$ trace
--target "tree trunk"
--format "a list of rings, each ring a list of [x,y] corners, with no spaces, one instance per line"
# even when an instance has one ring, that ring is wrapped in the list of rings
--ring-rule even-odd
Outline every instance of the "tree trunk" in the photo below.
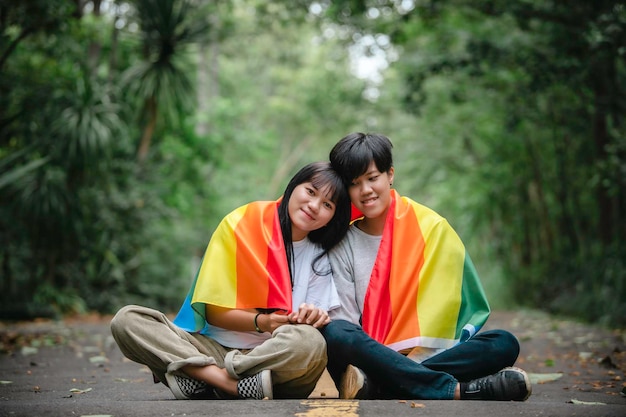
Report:
[[[153,135],[156,127],[157,119],[157,104],[156,99],[153,95],[146,100],[147,123],[143,131],[141,140],[140,145],[138,149],[138,161],[140,164],[144,162],[146,158],[149,151],[152,140]]]
[[[96,41],[91,41],[88,47],[88,65],[90,73],[93,74],[96,70],[97,67],[101,49],[101,44]],[[99,18],[101,15],[101,0],[93,0],[93,15]]]
[[[219,31],[219,16],[216,15],[211,18],[211,33],[208,48],[206,43],[201,43],[199,47],[198,85],[197,96],[198,112],[201,116],[195,127],[195,133],[199,136],[205,136],[209,134],[210,128],[210,116],[209,118],[210,103],[219,97],[219,54],[220,50]]]

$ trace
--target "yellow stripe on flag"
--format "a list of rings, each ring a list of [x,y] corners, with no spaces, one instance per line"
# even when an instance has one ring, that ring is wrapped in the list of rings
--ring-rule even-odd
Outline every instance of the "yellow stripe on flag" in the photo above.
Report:
[[[436,219],[431,216],[426,220],[420,223],[424,229],[429,231],[425,239],[425,261],[420,276],[420,290],[417,295],[417,307],[420,324],[423,330],[421,336],[454,340],[459,310],[461,304],[463,267],[465,249],[462,243],[443,218]]]
[[[237,305],[237,276],[236,249],[236,241],[233,234],[235,228],[245,213],[247,206],[242,206],[234,211],[222,221],[227,223],[226,227],[219,226],[214,233],[203,259],[220,260],[220,262],[203,262],[199,273],[198,282],[205,284],[196,286],[192,300],[192,304],[198,302],[206,302],[211,299],[211,304],[234,309]],[[209,279],[212,277],[220,277],[220,279]]]

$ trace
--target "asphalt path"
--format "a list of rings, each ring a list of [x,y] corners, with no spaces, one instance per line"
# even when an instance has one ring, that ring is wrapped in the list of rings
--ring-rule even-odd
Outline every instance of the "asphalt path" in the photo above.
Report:
[[[107,317],[85,317],[60,321],[42,321],[23,323],[0,323],[0,416],[131,416],[135,417],[174,416],[392,416],[607,416],[626,417],[625,375],[626,371],[626,333],[554,318],[538,312],[494,312],[486,328],[503,328],[513,331],[521,341],[522,349],[517,365],[528,371],[534,383],[532,396],[525,402],[389,400],[381,401],[340,400],[330,378],[326,373],[309,399],[301,400],[177,401],[163,384],[154,384],[149,369],[125,359],[115,344],[109,332]]]

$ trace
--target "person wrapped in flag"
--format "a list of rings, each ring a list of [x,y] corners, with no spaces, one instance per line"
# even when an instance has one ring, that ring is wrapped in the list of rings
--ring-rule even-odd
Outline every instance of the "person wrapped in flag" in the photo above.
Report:
[[[503,330],[480,331],[489,316],[490,308],[476,270],[460,238],[447,221],[434,211],[400,194],[392,188],[394,173],[391,141],[385,136],[377,134],[351,133],[337,142],[330,153],[330,162],[346,181],[353,206],[353,222],[346,237],[329,255],[342,306],[330,312],[332,321],[322,331],[328,346],[328,369],[343,399],[443,399],[526,400],[532,391],[528,375],[521,369],[513,367],[519,353],[519,342],[510,332]]]
[[[344,237],[350,222],[350,203],[345,184],[327,162],[315,162],[305,166],[295,174],[287,186],[282,197],[276,201],[256,201],[237,208],[222,220],[212,235],[196,277],[177,316],[171,322],[163,313],[150,308],[132,305],[121,308],[111,322],[111,331],[118,345],[127,358],[150,367],[156,381],[166,384],[177,399],[292,398],[309,397],[327,364],[326,344],[319,330],[329,323],[329,311],[338,307],[339,301],[327,254]]]

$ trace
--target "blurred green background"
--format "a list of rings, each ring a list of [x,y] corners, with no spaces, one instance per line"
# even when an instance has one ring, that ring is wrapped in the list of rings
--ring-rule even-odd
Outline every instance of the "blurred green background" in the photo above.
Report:
[[[305,162],[326,159],[333,143],[351,131],[378,132],[390,136],[395,146],[396,189],[444,215],[464,241],[484,281],[493,309],[530,307],[612,326],[626,326],[626,3],[616,0],[345,0],[341,1],[193,0],[0,0],[0,319],[14,319],[88,312],[112,313],[124,304],[135,303],[175,312],[182,301],[217,221],[233,208],[253,200],[278,198],[291,175]]]

